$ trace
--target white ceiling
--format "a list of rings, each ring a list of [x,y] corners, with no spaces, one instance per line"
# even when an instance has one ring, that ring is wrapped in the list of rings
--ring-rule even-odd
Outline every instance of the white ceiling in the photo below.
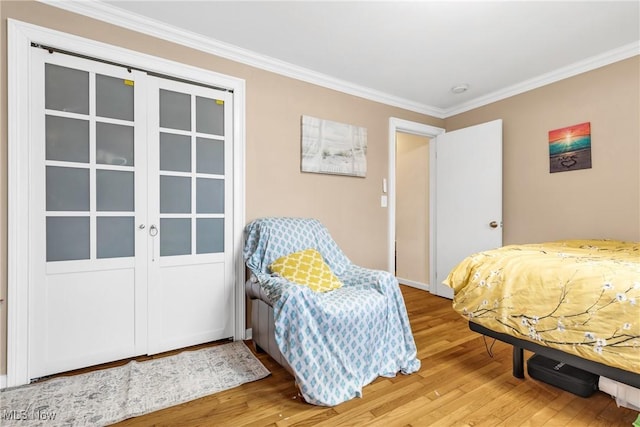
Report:
[[[336,86],[352,87],[352,93],[370,93],[372,98],[390,98],[396,104],[443,117],[621,59],[640,54],[640,1],[471,1],[350,1],[313,2],[305,1],[272,2],[267,1],[98,1],[101,12],[120,13],[121,19],[131,19],[201,40],[216,41],[256,64],[294,76],[298,73],[305,79],[331,82]],[[451,86],[469,84],[467,93],[456,95],[450,91]]]

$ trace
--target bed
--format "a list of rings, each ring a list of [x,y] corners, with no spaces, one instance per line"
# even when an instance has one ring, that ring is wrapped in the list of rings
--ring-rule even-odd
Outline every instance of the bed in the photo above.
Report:
[[[450,273],[444,283],[454,290],[453,308],[468,320],[471,330],[513,345],[513,375],[524,379],[523,350],[528,350],[640,389],[640,243],[611,240],[565,240],[540,244],[512,245],[471,255],[460,262]]]

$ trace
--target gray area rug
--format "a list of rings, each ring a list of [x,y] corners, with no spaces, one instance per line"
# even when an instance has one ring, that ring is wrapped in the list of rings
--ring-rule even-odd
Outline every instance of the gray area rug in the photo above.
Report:
[[[270,373],[251,352],[241,340],[231,343],[194,351],[185,351],[176,355],[140,362],[133,361],[123,366],[96,371],[74,376],[60,377],[0,392],[0,426],[85,426],[108,425],[125,419],[159,410],[267,377]]]

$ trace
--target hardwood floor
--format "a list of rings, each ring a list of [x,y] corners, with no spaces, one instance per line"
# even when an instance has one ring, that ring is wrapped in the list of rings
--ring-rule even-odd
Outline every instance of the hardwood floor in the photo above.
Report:
[[[363,396],[334,407],[318,407],[304,403],[297,394],[292,376],[264,353],[256,355],[272,373],[269,377],[237,388],[143,416],[123,421],[118,426],[310,426],[567,426],[630,426],[639,414],[629,409],[617,407],[614,399],[600,391],[589,398],[582,398],[527,377],[524,381],[511,376],[511,347],[498,341],[492,347],[493,357],[489,357],[482,337],[468,329],[466,322],[452,310],[450,301],[413,288],[402,287],[422,366],[418,373],[390,378],[379,378],[363,389]],[[487,339],[487,345],[491,346],[492,340]],[[251,342],[246,343],[253,349]]]

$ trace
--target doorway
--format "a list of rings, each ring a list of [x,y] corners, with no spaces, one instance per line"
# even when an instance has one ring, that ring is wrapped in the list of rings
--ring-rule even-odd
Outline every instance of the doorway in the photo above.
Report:
[[[436,128],[391,117],[389,129],[389,178],[388,269],[393,275],[395,268],[395,254],[397,203],[396,199],[397,185],[397,147],[396,136],[399,131],[430,138],[429,153],[429,292],[452,299],[453,291],[442,283],[453,266],[466,256],[479,251],[502,246],[502,119],[445,133],[444,129]]]
[[[429,214],[429,149],[430,139],[426,136],[397,132],[396,137],[396,211],[395,274],[400,283],[408,285],[425,290],[429,290],[429,226],[430,221]]]
[[[395,275],[396,263],[396,252],[397,204],[397,162],[398,150],[397,137],[399,133],[419,138],[423,140],[431,140],[446,131],[441,128],[391,117],[389,121],[389,162],[388,197],[389,220],[388,225],[388,271]],[[434,221],[429,221],[429,225],[425,230],[423,238],[427,245],[426,251],[428,258],[426,264],[428,268],[427,283],[410,280],[405,284],[429,291],[429,284],[435,280],[433,276],[435,270],[430,266],[434,265],[434,242],[429,238],[433,233]],[[428,182],[428,198],[433,199],[435,181],[434,177],[435,169],[432,165],[435,158],[435,144],[428,143],[428,161],[429,165]],[[433,218],[434,203],[430,200],[427,204],[428,208],[428,217]]]

